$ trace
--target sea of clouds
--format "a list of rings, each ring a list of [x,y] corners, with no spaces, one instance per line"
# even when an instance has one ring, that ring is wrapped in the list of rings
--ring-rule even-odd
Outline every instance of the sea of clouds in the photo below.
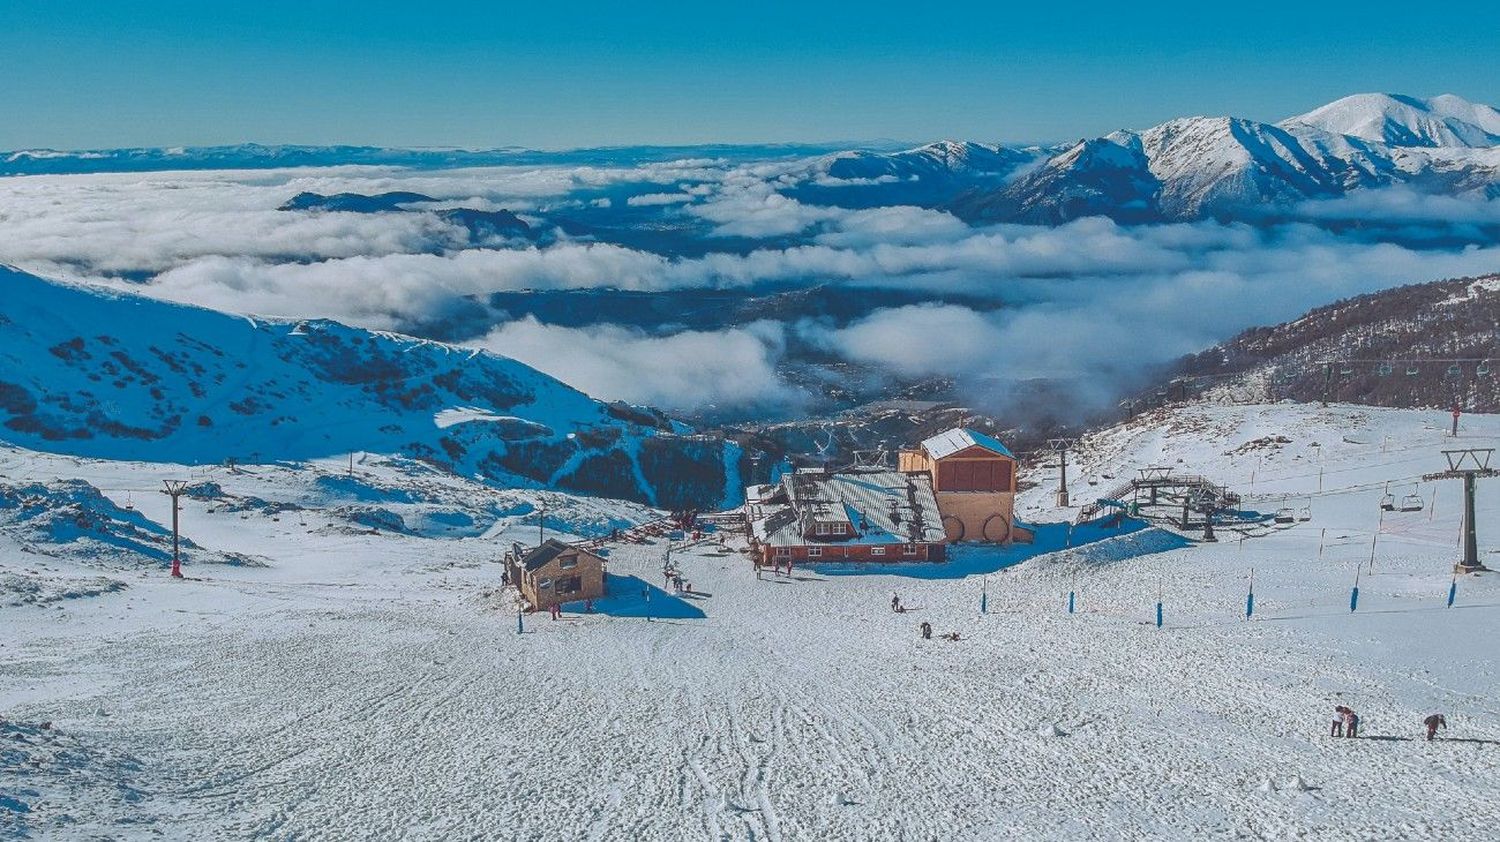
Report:
[[[1005,225],[975,228],[942,211],[902,206],[858,210],[801,203],[781,191],[803,181],[827,182],[817,159],[739,164],[693,160],[620,167],[535,166],[433,171],[354,167],[296,170],[13,177],[0,179],[0,261],[41,275],[125,289],[159,298],[240,313],[299,318],[324,317],[373,328],[407,330],[440,322],[461,307],[496,291],[610,288],[644,291],[832,283],[859,289],[899,288],[931,294],[931,302],[871,311],[851,323],[761,320],[716,331],[678,324],[651,329],[606,322],[584,327],[547,324],[530,317],[481,325],[462,341],[522,360],[599,397],[649,403],[679,410],[797,406],[807,398],[779,373],[790,339],[899,377],[951,376],[977,393],[1036,378],[1072,380],[1100,403],[1137,384],[1150,367],[1213,344],[1249,326],[1279,322],[1336,299],[1407,283],[1500,271],[1500,248],[1473,232],[1500,222],[1500,202],[1427,197],[1396,188],[1295,208],[1274,225],[1208,222],[1129,227],[1096,217],[1056,227]],[[375,193],[412,190],[436,198],[436,207],[508,208],[544,231],[552,214],[580,208],[618,210],[635,224],[689,231],[704,247],[691,256],[555,232],[542,242],[472,243],[464,229],[431,213],[281,212],[279,206],[300,191]],[[1005,302],[1005,307],[980,309],[951,302],[958,296]],[[1444,226],[1463,227],[1465,245],[1445,244]],[[1434,244],[1390,234],[1423,231]]]

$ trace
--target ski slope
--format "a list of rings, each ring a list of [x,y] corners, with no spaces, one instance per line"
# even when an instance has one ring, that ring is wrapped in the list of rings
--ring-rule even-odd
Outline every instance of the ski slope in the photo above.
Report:
[[[523,634],[495,562],[509,540],[535,540],[534,516],[471,496],[508,494],[370,456],[349,476],[340,462],[258,467],[211,477],[229,497],[296,503],[295,513],[185,500],[183,531],[208,552],[252,554],[267,566],[187,563],[187,581],[169,581],[160,563],[97,559],[78,548],[24,543],[0,531],[0,567],[27,580],[115,579],[123,589],[0,610],[0,705],[8,760],[0,772],[1,829],[44,837],[708,839],[1485,838],[1500,818],[1495,653],[1488,636],[1500,617],[1500,586],[1492,576],[1462,577],[1453,609],[1445,607],[1458,527],[1458,483],[1420,484],[1422,512],[1378,515],[1385,481],[1441,469],[1446,414],[1336,406],[1192,406],[1163,411],[1086,438],[1069,480],[1076,503],[1136,468],[1167,463],[1230,484],[1263,510],[1309,506],[1312,520],[1191,547],[1151,529],[1058,549],[1067,527],[1045,526],[1038,548],[956,550],[949,578],[923,568],[810,569],[758,579],[744,557],[710,542],[671,553],[697,595],[674,597],[660,589],[665,544],[615,546],[609,558],[615,592],[596,615],[527,616]],[[173,468],[0,450],[3,481],[79,478],[103,489],[154,488]],[[651,518],[640,506],[554,494],[555,530]],[[1050,508],[1056,480],[1034,469],[1019,508],[1033,523],[1063,523],[1077,511]],[[1480,482],[1480,551],[1496,568],[1500,482]],[[1361,712],[1366,739],[1338,741],[1325,735],[1336,702]],[[1458,443],[1488,447],[1500,439],[1500,416],[1465,417]],[[410,528],[371,532],[343,510],[356,504],[390,509]],[[132,505],[158,523],[169,517],[163,495],[133,493]],[[1451,727],[1433,744],[1419,740],[1420,718],[1441,710]],[[474,526],[444,533],[433,511],[464,510]],[[962,640],[918,639],[921,620]],[[1347,609],[1356,566],[1362,571],[1359,612]],[[1255,618],[1243,617],[1250,568],[1254,568]],[[891,612],[893,591],[912,611]],[[1159,596],[1166,624],[1152,623]]]

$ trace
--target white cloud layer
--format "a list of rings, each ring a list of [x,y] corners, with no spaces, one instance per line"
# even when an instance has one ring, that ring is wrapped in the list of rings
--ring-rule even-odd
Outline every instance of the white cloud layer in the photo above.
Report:
[[[944,212],[907,207],[854,210],[806,205],[772,189],[806,173],[807,161],[746,164],[685,161],[632,167],[517,167],[427,172],[352,167],[312,170],[0,178],[0,262],[229,311],[293,317],[328,317],[375,328],[397,329],[440,319],[467,300],[498,291],[611,287],[644,291],[799,282],[910,289],[1004,301],[1006,309],[982,311],[945,303],[879,311],[838,331],[819,324],[796,324],[797,335],[845,357],[905,375],[958,375],[982,390],[1011,379],[1083,376],[1109,389],[1148,366],[1203,347],[1251,325],[1277,322],[1338,298],[1412,282],[1500,271],[1497,246],[1419,250],[1294,222],[1266,228],[1211,222],[1132,227],[1092,218],[1053,228],[1005,226],[974,229]],[[476,341],[519,358],[597,395],[686,408],[705,403],[753,405],[797,398],[774,374],[784,348],[781,331],[765,328],[655,335],[608,326],[577,330],[521,321],[497,327]],[[548,207],[578,207],[615,188],[634,190],[633,204],[707,222],[712,234],[799,244],[687,258],[564,237],[550,246],[491,250],[466,248],[466,233],[430,214],[287,213],[275,209],[297,192],[420,191],[448,206],[518,209],[545,216]],[[1500,222],[1500,202],[1441,198],[1390,189],[1297,208],[1304,219],[1370,220],[1389,225],[1491,225]],[[660,184],[660,192],[640,194],[641,184]]]

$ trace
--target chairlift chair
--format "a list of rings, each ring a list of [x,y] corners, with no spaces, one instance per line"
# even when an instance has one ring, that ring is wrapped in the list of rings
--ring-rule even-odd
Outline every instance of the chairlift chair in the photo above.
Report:
[[[1489,376],[1490,372],[1490,368],[1487,362],[1483,362],[1478,365],[1475,372],[1477,376]]]
[[[1274,522],[1280,524],[1287,524],[1294,523],[1296,519],[1294,510],[1288,507],[1279,509],[1274,516]]]
[[[1298,512],[1297,519],[1302,522],[1310,521],[1312,517],[1310,502],[1307,506],[1302,507]]]
[[[1447,376],[1452,377],[1458,377],[1461,373],[1461,366],[1455,363],[1449,366],[1446,371]]]
[[[1380,376],[1385,376],[1390,375],[1393,371],[1393,366],[1389,363],[1380,363],[1377,370]]]
[[[1346,378],[1351,376],[1354,371],[1352,366],[1346,364],[1341,366],[1340,371],[1340,376]]]
[[[1418,366],[1414,364],[1409,364],[1406,369],[1406,376],[1416,376],[1419,372]]]
[[[1414,492],[1403,497],[1401,502],[1400,511],[1405,512],[1416,512],[1424,509],[1425,503],[1422,497],[1418,494]]]
[[[1396,507],[1394,494],[1389,493],[1385,493],[1382,498],[1380,504],[1380,508],[1385,511],[1394,511]]]

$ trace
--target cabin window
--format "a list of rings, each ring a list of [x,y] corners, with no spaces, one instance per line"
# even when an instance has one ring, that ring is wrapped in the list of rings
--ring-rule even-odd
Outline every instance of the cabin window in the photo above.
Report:
[[[552,578],[543,578],[538,581],[537,585],[539,589],[550,589],[552,586]]]
[[[829,525],[824,523],[817,523],[815,529],[815,534],[820,535],[827,535],[829,530]]]
[[[560,577],[556,581],[555,588],[555,592],[559,594],[568,594],[575,593],[582,590],[581,576]]]
[[[846,525],[841,523],[832,525],[831,530],[832,534],[838,535],[842,535],[846,534]]]
[[[560,569],[571,569],[576,568],[578,564],[578,560],[577,556],[572,556],[561,559],[560,564]]]
[[[822,554],[822,549],[818,547],[809,547],[807,550],[807,556],[811,558],[820,557]]]
[[[917,544],[906,544],[903,548],[904,555],[913,556],[917,554]]]
[[[784,557],[791,555],[791,548],[788,546],[779,546],[775,548],[775,555]]]
[[[884,556],[886,553],[886,549],[883,547],[873,547],[869,549],[872,556]]]

